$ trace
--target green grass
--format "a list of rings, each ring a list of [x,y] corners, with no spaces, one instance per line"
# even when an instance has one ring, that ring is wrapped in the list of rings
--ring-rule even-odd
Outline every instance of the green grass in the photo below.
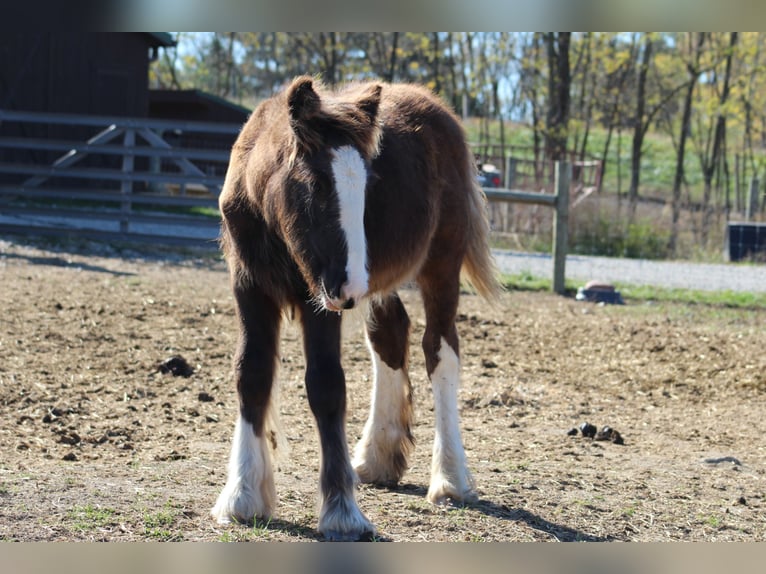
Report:
[[[144,526],[144,535],[151,539],[159,541],[171,541],[181,539],[180,535],[172,531],[171,528],[175,523],[177,515],[177,509],[168,501],[159,511],[152,513],[146,513],[143,518]]]
[[[504,288],[510,291],[524,291],[539,292],[552,290],[552,282],[550,278],[543,278],[535,276],[528,271],[524,271],[516,274],[501,274],[500,281]],[[565,290],[567,295],[574,296],[579,286],[583,283],[569,280],[565,280]]]
[[[741,309],[766,309],[766,293],[737,292],[728,290],[722,291],[710,291],[660,288],[651,286],[623,286],[618,288],[626,300],[663,302],[700,305]]]
[[[114,509],[98,507],[89,504],[84,506],[76,506],[71,509],[68,514],[68,518],[72,521],[71,524],[72,529],[82,532],[87,532],[110,526],[116,524],[116,512]]]
[[[739,309],[753,309],[766,310],[766,293],[757,293],[728,291],[709,291],[623,284],[619,284],[615,287],[620,291],[626,303],[635,302],[653,302],[670,303]],[[529,271],[516,274],[503,274],[501,280],[504,287],[511,291],[551,291],[551,280],[533,276]],[[578,287],[582,285],[581,281],[565,280],[565,286],[568,296],[576,293]]]

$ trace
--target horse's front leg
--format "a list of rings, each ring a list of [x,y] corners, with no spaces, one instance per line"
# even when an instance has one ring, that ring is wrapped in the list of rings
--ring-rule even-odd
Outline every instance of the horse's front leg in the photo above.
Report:
[[[276,497],[269,444],[269,432],[277,432],[268,426],[273,420],[271,391],[276,369],[281,311],[275,302],[255,287],[234,284],[234,293],[240,328],[239,341],[234,360],[234,372],[239,398],[240,413],[236,423],[229,462],[227,481],[211,513],[222,524],[232,521],[248,522],[255,517],[267,517],[271,515],[276,504]]]
[[[301,308],[301,320],[304,337],[304,349],[306,360],[306,387],[309,403],[317,424],[321,448],[320,487],[321,506],[318,530],[328,540],[350,541],[371,539],[375,533],[374,527],[359,509],[355,497],[356,475],[350,463],[345,428],[346,394],[345,377],[340,361],[341,319],[338,314],[318,311],[307,304]]]
[[[362,482],[390,485],[398,483],[408,466],[408,457],[414,446],[414,440],[411,429],[413,415],[411,386],[408,374],[408,353],[410,322],[405,308],[397,294],[393,293],[387,297],[371,301],[366,325],[367,339],[373,361],[373,388],[370,412],[361,438],[356,447],[352,463]]]

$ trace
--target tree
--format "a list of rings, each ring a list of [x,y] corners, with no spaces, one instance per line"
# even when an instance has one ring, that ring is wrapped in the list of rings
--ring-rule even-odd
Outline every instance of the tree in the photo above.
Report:
[[[601,52],[600,65],[601,87],[599,93],[601,97],[593,97],[597,112],[602,116],[602,123],[607,129],[607,134],[601,156],[602,166],[602,182],[607,170],[607,160],[614,129],[618,126],[618,133],[622,126],[622,108],[626,102],[627,82],[630,72],[635,65],[638,49],[637,34],[631,34],[630,44],[626,47],[619,38],[613,36],[605,42],[606,48]],[[604,102],[599,107],[597,100]],[[618,170],[620,160],[618,152]]]
[[[704,129],[702,125],[703,116],[701,113],[697,129],[697,148],[703,179],[701,238],[703,244],[707,244],[713,212],[711,201],[714,177],[721,172],[725,159],[725,150],[727,110],[732,80],[732,58],[738,39],[738,32],[729,33],[728,43],[721,37],[717,37],[714,45],[719,50],[711,55],[715,60],[711,67],[713,71],[710,81],[709,86],[714,92],[708,102],[713,108],[713,113],[708,115],[708,129]],[[721,63],[724,65],[723,78],[719,79],[719,71],[716,66]]]
[[[548,66],[548,102],[545,138],[546,157],[553,160],[560,160],[566,158],[568,131],[571,78],[570,74],[569,55],[571,32],[566,32],[544,34],[544,39],[547,50]]]
[[[646,83],[652,56],[653,46],[652,37],[647,33],[644,37],[642,56],[639,65],[638,74],[636,104],[636,111],[634,119],[634,131],[632,143],[630,185],[628,194],[629,204],[629,219],[633,219],[636,211],[641,171],[640,167],[641,163],[643,141],[651,120],[646,118]]]
[[[699,77],[702,72],[700,64],[706,34],[701,32],[697,33],[685,33],[685,39],[688,46],[688,58],[684,61],[688,77],[688,83],[685,91],[682,115],[677,151],[675,172],[672,193],[672,206],[671,233],[669,239],[669,252],[674,255],[677,249],[678,229],[681,207],[681,188],[685,178],[684,166],[686,143],[691,127],[691,117],[693,96]]]

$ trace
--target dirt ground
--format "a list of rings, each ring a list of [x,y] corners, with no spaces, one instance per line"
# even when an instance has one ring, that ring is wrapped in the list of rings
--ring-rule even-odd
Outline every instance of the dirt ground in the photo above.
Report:
[[[463,372],[460,400],[464,440],[480,501],[464,507],[433,507],[426,502],[433,423],[430,392],[419,343],[424,325],[416,291],[402,292],[413,322],[411,373],[416,401],[416,449],[403,483],[394,489],[359,487],[360,507],[377,526],[382,540],[403,541],[749,541],[766,539],[766,425],[766,311],[626,302],[626,306],[599,306],[541,293],[508,293],[497,310],[471,295],[463,296],[459,326]],[[318,440],[305,395],[299,332],[293,325],[284,329],[280,378],[282,423],[290,448],[275,477],[280,501],[276,516],[266,523],[220,527],[208,515],[223,482],[238,401],[230,377],[236,327],[225,267],[215,256],[159,254],[85,244],[46,247],[0,240],[0,540],[43,541],[66,540],[317,541]],[[349,327],[343,350],[349,389],[348,435],[352,445],[360,435],[369,401],[369,361],[359,322]],[[567,434],[585,422],[618,430],[625,444]],[[195,371],[188,378],[160,372],[158,365],[171,356],[182,356]]]

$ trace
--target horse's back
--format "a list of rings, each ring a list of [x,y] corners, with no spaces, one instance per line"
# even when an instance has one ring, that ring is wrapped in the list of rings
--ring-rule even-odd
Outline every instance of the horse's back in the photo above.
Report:
[[[365,219],[373,280],[379,268],[385,268],[385,279],[379,283],[393,283],[402,278],[394,275],[408,275],[413,278],[432,253],[432,247],[436,242],[460,264],[470,231],[474,186],[473,169],[461,122],[436,95],[422,87],[403,84],[386,84],[382,90],[379,118],[382,128],[379,154],[372,162],[372,179],[367,191],[367,215]]]

